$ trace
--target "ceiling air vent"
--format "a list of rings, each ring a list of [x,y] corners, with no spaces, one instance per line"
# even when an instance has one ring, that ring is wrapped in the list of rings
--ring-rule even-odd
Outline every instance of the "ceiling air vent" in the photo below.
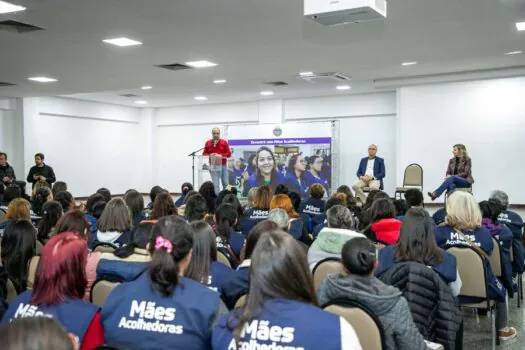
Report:
[[[156,65],[156,67],[162,68],[170,70],[174,70],[174,71],[191,69],[191,67],[183,64],[177,63],[173,63],[175,64],[168,64]]]
[[[265,84],[277,87],[281,86],[285,86],[289,85],[289,84],[283,81],[276,81],[272,82],[267,82],[263,84]]]
[[[140,97],[140,95],[130,93],[128,94],[122,94],[119,96],[130,98],[136,97]]]
[[[15,86],[16,84],[5,82],[0,81],[0,87],[4,87]]]
[[[43,30],[43,28],[20,22],[12,20],[3,20],[5,21],[0,21],[0,30],[3,30],[16,33],[24,33]]]
[[[299,75],[298,78],[299,78],[312,83],[319,82],[347,82],[351,80],[351,78],[343,74],[335,72],[319,73],[315,72],[307,75]]]

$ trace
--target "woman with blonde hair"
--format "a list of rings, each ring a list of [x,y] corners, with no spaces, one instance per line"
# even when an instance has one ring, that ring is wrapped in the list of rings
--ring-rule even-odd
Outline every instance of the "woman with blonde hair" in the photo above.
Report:
[[[466,147],[462,144],[457,144],[453,146],[453,155],[454,157],[449,160],[448,168],[447,168],[445,181],[433,192],[427,192],[433,201],[434,200],[442,195],[442,193],[446,190],[449,195],[457,188],[470,188],[474,182],[471,169],[472,165],[471,159],[468,154]]]
[[[253,207],[247,208],[244,213],[242,217],[239,219],[242,232],[246,237],[250,230],[258,223],[268,218],[269,211],[273,193],[269,185],[265,185],[260,187],[259,187],[255,194],[253,202]]]
[[[455,192],[448,199],[446,208],[447,216],[443,226],[438,226],[434,227],[434,232],[437,245],[443,249],[447,249],[451,247],[466,247],[474,250],[479,253],[483,260],[485,266],[488,295],[489,299],[494,300],[498,303],[496,310],[496,326],[498,330],[498,335],[501,340],[507,340],[516,337],[517,333],[516,329],[507,325],[508,319],[506,303],[506,291],[502,284],[495,276],[491,268],[490,263],[486,257],[492,253],[494,246],[490,232],[484,227],[482,227],[482,215],[478,204],[475,199],[471,194],[463,192]],[[473,303],[483,301],[477,298],[459,296],[461,303]]]
[[[8,220],[0,224],[0,237],[3,235],[4,231],[11,223],[16,221],[23,220],[31,222],[31,207],[30,203],[26,200],[22,198],[14,198],[7,207],[6,218]]]

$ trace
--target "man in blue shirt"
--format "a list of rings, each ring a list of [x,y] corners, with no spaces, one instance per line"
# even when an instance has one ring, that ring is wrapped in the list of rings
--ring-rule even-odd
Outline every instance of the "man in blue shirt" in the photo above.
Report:
[[[364,187],[368,187],[371,189],[383,189],[383,180],[386,172],[384,162],[382,158],[376,156],[377,150],[377,146],[373,144],[368,147],[368,157],[363,158],[361,159],[357,173],[358,180],[354,183],[352,187],[354,190],[357,198],[363,203],[367,200],[363,190]]]

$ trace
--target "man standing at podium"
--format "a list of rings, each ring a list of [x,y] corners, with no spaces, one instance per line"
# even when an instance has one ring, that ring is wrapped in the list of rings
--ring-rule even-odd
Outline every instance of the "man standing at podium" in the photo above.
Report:
[[[220,182],[222,178],[223,189],[229,185],[229,179],[227,165],[227,158],[231,157],[231,151],[227,141],[220,138],[220,128],[212,128],[212,139],[208,140],[205,144],[203,155],[207,155],[210,156],[210,173],[216,194],[220,193]],[[222,156],[222,160],[218,158]]]

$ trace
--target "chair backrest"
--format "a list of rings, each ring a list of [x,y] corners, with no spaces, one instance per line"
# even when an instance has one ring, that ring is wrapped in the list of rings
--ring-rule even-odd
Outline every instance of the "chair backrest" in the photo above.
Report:
[[[97,280],[93,285],[91,289],[90,300],[92,303],[101,307],[103,306],[107,298],[113,289],[121,283],[116,282],[112,282],[107,280]]]
[[[246,294],[244,294],[240,296],[235,303],[234,308],[237,309],[245,306],[246,304],[248,295]]]
[[[484,298],[488,297],[485,267],[481,256],[472,249],[467,247],[452,247],[446,250],[456,257],[458,271],[462,281],[462,286],[460,292],[460,296],[466,296]]]
[[[422,167],[418,164],[414,163],[407,166],[405,170],[403,183],[403,187],[408,186],[415,186],[422,187],[423,185],[423,171]]]
[[[28,272],[27,289],[33,289],[35,278],[37,267],[40,260],[40,256],[38,255],[34,255],[29,262]]]
[[[231,268],[231,265],[228,258],[222,252],[218,251],[217,252],[217,260],[218,262],[223,264]]]
[[[349,322],[355,331],[359,339],[362,348],[368,350],[379,350],[383,349],[384,341],[384,331],[381,323],[375,314],[368,308],[360,304],[345,300],[335,300],[322,307],[324,310],[342,317]]]
[[[492,236],[493,245],[494,247],[490,256],[489,255],[489,259],[491,266],[491,267],[495,276],[500,277],[502,276],[501,255],[499,242],[493,237]]]
[[[41,242],[37,240],[36,243],[36,250],[35,248],[36,255],[41,255],[41,254],[43,247],[42,243]]]
[[[117,248],[117,247],[111,244],[107,243],[99,243],[94,247],[93,251],[95,252],[106,253],[114,253]]]
[[[343,267],[340,259],[336,258],[325,258],[317,263],[313,269],[312,274],[313,274],[314,284],[315,290],[317,290],[322,282],[329,274],[336,273],[343,273]]]
[[[16,298],[18,294],[15,287],[13,283],[10,279],[7,279],[7,281],[6,285],[7,291],[6,302],[9,304]]]

